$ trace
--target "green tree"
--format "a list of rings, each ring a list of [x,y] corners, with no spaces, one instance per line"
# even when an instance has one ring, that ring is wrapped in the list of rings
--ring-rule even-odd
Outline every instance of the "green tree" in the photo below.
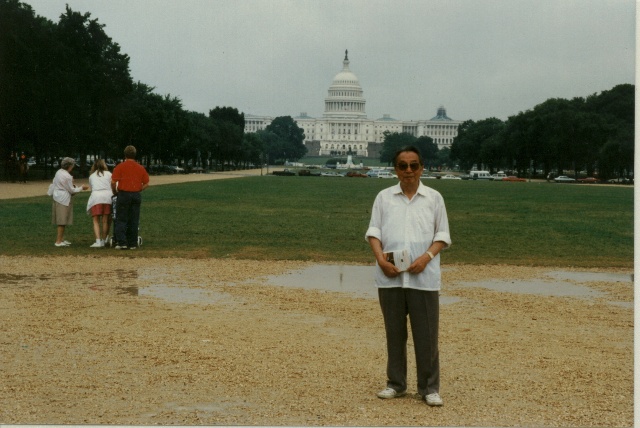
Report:
[[[415,139],[414,143],[413,143],[415,147],[419,149],[427,170],[431,169],[431,167],[441,165],[438,159],[438,149],[437,144],[434,143],[432,138],[427,136],[422,136]]]
[[[201,113],[191,111],[187,112],[188,124],[188,134],[186,140],[188,143],[185,147],[185,159],[189,159],[193,166],[208,169],[209,167],[211,148],[215,133],[215,126],[210,118]]]
[[[304,132],[290,116],[281,116],[276,118],[264,129],[272,133],[277,136],[279,141],[276,145],[270,137],[265,143],[271,160],[274,161],[278,160],[287,161],[287,160],[296,161],[301,158],[306,154],[307,150],[303,142],[305,137]]]
[[[209,118],[213,121],[216,131],[213,140],[212,154],[220,168],[224,169],[226,165],[237,163],[238,155],[241,150],[244,132],[244,114],[239,112],[236,108],[228,107],[217,107],[209,111]]]
[[[283,140],[279,136],[267,129],[256,132],[255,134],[260,140],[266,162],[269,164],[275,164],[283,161],[283,153],[285,152]]]
[[[57,62],[61,47],[55,35],[55,26],[51,21],[36,16],[31,6],[15,0],[0,0],[0,157],[5,160],[11,151],[24,151],[29,155],[43,156],[48,155],[59,155],[60,151],[55,141],[59,141],[56,136],[57,130],[56,116],[59,99],[55,95],[59,88],[56,78]]]
[[[606,124],[606,138],[599,150],[598,161],[601,180],[613,177],[630,177],[633,170],[634,158],[635,104],[635,86],[630,84],[623,84],[616,86],[610,90],[586,97],[585,109],[589,112],[599,116],[601,121]],[[612,153],[616,153],[617,159],[612,158]]]
[[[84,162],[85,154],[97,154],[104,151],[105,144],[114,137],[118,117],[123,97],[132,90],[132,83],[129,72],[129,57],[125,54],[120,53],[120,47],[109,38],[104,30],[104,25],[99,23],[97,19],[90,19],[91,14],[75,12],[67,5],[65,13],[61,15],[57,28],[57,36],[64,47],[60,62],[60,81],[68,93],[67,102],[63,105],[65,113],[63,124],[67,134],[66,138],[72,153],[82,154],[80,162]]]
[[[153,92],[154,88],[139,82],[133,85],[133,90],[124,100],[119,123],[119,138],[112,146],[112,151],[116,158],[122,158],[122,147],[131,144],[137,147],[139,160],[146,161],[147,166],[158,160],[166,164],[170,164],[177,159],[182,159],[188,156],[188,152],[184,149],[184,144],[189,135],[189,124],[187,112],[183,110],[180,99],[167,95],[163,96]]]
[[[255,133],[245,133],[242,144],[242,158],[245,167],[261,165],[264,154],[264,148],[263,143],[259,135]]]
[[[415,145],[417,138],[410,134],[385,131],[383,143],[380,153],[380,162],[385,162],[390,166],[396,153],[400,148],[407,146]],[[421,152],[423,159],[425,155]]]
[[[437,153],[435,162],[435,166],[442,169],[447,168],[451,168],[455,166],[452,162],[450,158],[451,149],[448,147],[444,147],[439,149]]]
[[[466,121],[462,123],[458,129],[458,136],[455,137],[451,148],[451,157],[459,161],[460,167],[464,170],[470,170],[474,164],[485,164],[491,172],[500,164],[503,150],[501,139],[499,135],[504,130],[504,122],[496,118],[489,118],[477,122],[471,121]]]

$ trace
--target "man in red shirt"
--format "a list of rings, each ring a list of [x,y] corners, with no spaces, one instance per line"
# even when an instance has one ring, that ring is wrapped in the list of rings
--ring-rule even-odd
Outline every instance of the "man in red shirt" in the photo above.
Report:
[[[113,169],[111,185],[114,195],[117,195],[116,208],[115,228],[114,226],[116,243],[115,249],[121,250],[126,249],[135,249],[138,245],[138,232],[141,202],[141,192],[149,186],[149,176],[145,168],[136,161],[136,148],[130,144],[124,149],[125,161],[119,164]]]

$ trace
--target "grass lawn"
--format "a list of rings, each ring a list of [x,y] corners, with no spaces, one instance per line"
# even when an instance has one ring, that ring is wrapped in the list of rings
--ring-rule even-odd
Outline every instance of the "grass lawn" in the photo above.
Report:
[[[373,263],[373,258],[364,236],[368,225],[372,203],[378,191],[395,183],[391,180],[352,178],[263,176],[150,187],[143,195],[140,233],[145,243],[138,252],[118,252],[129,257],[224,257],[266,260],[271,259],[286,259],[359,263]],[[631,187],[618,187],[545,183],[513,183],[446,180],[426,180],[426,184],[442,193],[448,210],[453,245],[444,255],[444,263],[495,264],[631,268],[633,264],[633,191]],[[89,193],[85,192],[75,196],[75,224],[68,227],[66,238],[74,243],[70,248],[54,248],[55,227],[50,224],[51,199],[47,196],[0,201],[0,255],[86,255],[115,254],[116,250],[99,250],[87,248],[93,241],[91,218],[84,213]]]

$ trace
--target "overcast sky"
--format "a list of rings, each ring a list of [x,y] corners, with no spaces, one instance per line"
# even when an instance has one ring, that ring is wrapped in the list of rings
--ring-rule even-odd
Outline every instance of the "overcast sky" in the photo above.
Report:
[[[320,118],[324,110],[324,99],[335,75],[341,70],[345,49],[349,51],[350,69],[359,79],[365,96],[367,118],[376,119],[387,113],[400,120],[430,119],[442,104],[450,117],[457,120],[495,118],[505,119],[549,99],[583,97],[609,89],[618,84],[635,82],[636,4],[634,0],[302,0],[22,0],[33,7],[36,14],[57,22],[67,3],[74,11],[87,12],[105,26],[105,31],[131,59],[130,66],[133,79],[155,87],[157,93],[180,98],[185,109],[205,113],[217,106],[230,106],[248,114],[295,117],[302,112]]]

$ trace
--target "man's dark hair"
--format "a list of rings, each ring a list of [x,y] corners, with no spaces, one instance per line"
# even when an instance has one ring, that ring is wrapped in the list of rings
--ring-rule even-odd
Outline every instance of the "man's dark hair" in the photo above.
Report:
[[[417,154],[418,156],[420,165],[424,165],[423,159],[421,154],[418,148],[414,146],[404,146],[396,151],[393,160],[393,164],[395,168],[396,165],[398,156],[402,153],[405,152],[413,152]]]

